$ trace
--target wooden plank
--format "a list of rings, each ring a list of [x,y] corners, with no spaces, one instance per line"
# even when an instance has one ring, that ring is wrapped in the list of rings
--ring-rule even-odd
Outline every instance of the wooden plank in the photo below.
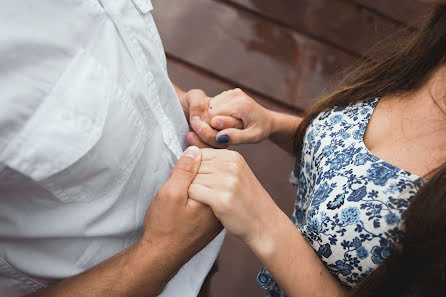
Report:
[[[312,0],[286,0],[276,1],[273,6],[269,0],[224,0],[224,2],[237,4],[274,20],[299,32],[313,36],[318,39],[333,44],[338,47],[358,55],[364,54],[373,44],[399,29],[403,27],[401,25],[374,13],[352,2],[336,0],[320,0],[316,1]]]
[[[217,78],[204,72],[199,69],[180,60],[171,58],[168,57],[168,70],[170,77],[174,78],[172,81],[178,86],[185,90],[196,89],[202,89],[208,96],[212,97],[224,91],[235,88],[238,86]],[[294,109],[289,108],[285,105],[262,97],[248,90],[244,90],[248,95],[254,99],[261,105],[271,110],[297,115],[302,113],[302,111],[297,111]]]
[[[375,10],[400,22],[404,23],[408,25],[412,25],[419,17],[426,13],[431,6],[431,4],[421,3],[417,1],[413,0],[352,0],[355,2],[360,4],[364,6]]]
[[[308,108],[320,95],[329,90],[332,85],[330,81],[334,74],[353,62],[355,58],[335,48],[324,44],[239,9],[225,5],[224,3],[205,0],[152,0],[155,8],[154,13],[166,51],[171,55],[178,57],[215,73],[241,86],[247,86],[265,95],[302,109]]]
[[[231,148],[241,153],[261,183],[274,199],[277,204],[288,214],[292,214],[296,191],[288,182],[288,177],[294,163],[294,157],[283,151],[268,140],[256,145],[244,145]],[[225,241],[219,259],[219,270],[213,278],[212,285],[214,297],[238,296],[262,296],[262,290],[257,286],[255,278],[260,269],[261,265],[252,252],[236,238],[228,236]],[[171,80],[181,87],[186,90],[197,88],[205,90],[208,95],[215,95],[234,86],[219,80],[177,61],[168,59],[168,69]],[[255,99],[266,106],[275,108],[279,110],[286,111],[279,106],[271,105],[268,100],[257,97]]]

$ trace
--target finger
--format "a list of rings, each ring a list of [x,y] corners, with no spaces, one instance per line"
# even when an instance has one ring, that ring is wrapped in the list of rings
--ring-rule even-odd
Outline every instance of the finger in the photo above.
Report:
[[[189,132],[186,136],[186,141],[189,146],[196,146],[200,148],[212,148],[209,145],[201,141],[197,135],[193,132]]]
[[[167,191],[171,192],[172,196],[186,202],[187,196],[187,192],[190,185],[194,179],[199,169],[201,162],[201,152],[199,148],[194,146],[190,146],[192,147],[187,148],[177,163],[175,167],[172,171],[171,176],[167,183],[168,183]]]
[[[202,159],[201,163],[200,168],[194,182],[201,176],[215,176],[227,171],[227,170],[231,170],[235,167],[234,160],[237,158],[233,155],[240,155],[234,151],[228,150],[204,149],[202,151]]]
[[[225,148],[229,145],[221,141],[220,143],[216,141],[216,136],[218,132],[218,131],[214,129],[208,124],[199,117],[197,116],[196,116],[191,119],[191,126],[195,133],[201,141],[201,142],[205,143],[210,146],[216,148]]]
[[[218,132],[217,136],[216,141],[223,141],[228,144],[236,145],[238,144],[255,143],[259,142],[255,133],[254,132],[252,127],[245,129],[239,129],[231,128],[225,129],[219,132]]]
[[[205,186],[198,184],[193,184],[189,186],[188,194],[189,198],[198,202],[206,205],[212,208],[212,205],[214,205],[214,200],[215,194],[213,190]]]
[[[230,128],[243,129],[244,127],[243,122],[239,119],[233,117],[227,116],[216,116],[211,119],[211,127],[216,128],[214,129],[222,130]]]
[[[214,190],[218,190],[221,186],[222,188],[222,176],[215,172],[214,167],[213,169],[210,165],[208,169],[207,167],[208,172],[202,171],[201,172],[201,168],[199,172],[196,176],[193,182],[193,184],[197,184],[208,188]]]
[[[190,118],[197,116],[203,117],[203,114],[207,112],[210,98],[207,96],[205,92],[201,90],[195,89],[196,90],[191,90],[186,94],[185,99],[189,106],[189,114]]]
[[[234,89],[222,93],[218,95],[211,99],[210,104],[211,108],[209,108],[208,116],[213,117],[220,115],[230,116],[239,119],[243,121],[243,115],[249,112],[249,101],[243,99],[248,96],[240,89]]]

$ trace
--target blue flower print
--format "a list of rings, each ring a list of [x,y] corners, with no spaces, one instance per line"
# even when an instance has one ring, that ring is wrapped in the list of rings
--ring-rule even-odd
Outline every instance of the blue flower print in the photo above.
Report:
[[[339,135],[344,139],[348,139],[351,135],[344,129],[341,129],[338,133],[337,131],[338,135]]]
[[[263,267],[261,271],[257,276],[257,282],[260,287],[264,289],[269,290],[273,289],[275,282],[270,273],[264,268]]]
[[[321,140],[318,140],[316,144],[315,145],[314,149],[314,153],[318,153],[317,152],[319,149],[321,145]]]
[[[340,154],[336,155],[335,159],[330,162],[330,169],[334,170],[338,170],[348,165],[349,165],[350,162],[352,158],[353,157],[349,154],[345,153],[338,153]]]
[[[392,178],[396,178],[398,169],[393,166],[389,164],[383,163],[377,163],[379,164],[374,163],[371,168],[367,170],[367,173],[369,173],[369,176],[373,181],[375,185],[382,186],[386,185],[387,181]]]
[[[366,190],[366,186],[361,186],[360,188],[353,190],[353,191],[347,199],[349,201],[353,201],[357,202],[361,200],[362,198],[366,196],[367,192]]]
[[[337,146],[332,145],[328,145],[323,148],[322,153],[325,157],[327,157],[333,153],[335,151],[336,147]]]
[[[305,211],[304,211],[300,208],[297,205],[295,208],[295,212],[292,218],[293,219],[293,223],[298,225],[302,225],[305,221]]]
[[[343,192],[342,194],[338,194],[333,201],[329,201],[327,204],[327,208],[333,210],[341,207],[344,203],[345,194]]]
[[[356,140],[362,140],[363,138],[363,136],[365,132],[365,128],[361,128],[363,129],[355,130],[353,133],[353,138]]]
[[[316,191],[313,198],[312,203],[313,206],[317,206],[319,205],[326,200],[332,189],[328,184],[326,181],[325,183],[320,186]]]
[[[330,118],[330,123],[332,124],[336,124],[340,122],[341,122],[342,118],[342,116],[340,115],[336,115]]]
[[[357,154],[354,161],[354,165],[359,166],[364,165],[367,161],[371,160],[370,159],[367,153],[361,153]]]
[[[363,108],[360,113],[362,115],[366,115],[369,111],[371,109],[365,108]]]
[[[341,221],[346,225],[350,225],[358,223],[360,219],[360,212],[358,208],[354,207],[350,207],[342,209],[341,214]]]
[[[395,214],[394,213],[390,213],[386,215],[385,216],[384,218],[387,224],[387,225],[392,226],[396,225],[399,221],[399,217]]]
[[[371,258],[374,264],[381,264],[383,261],[389,257],[391,253],[391,249],[389,247],[375,246],[374,246],[371,251],[372,256]]]
[[[342,275],[346,276],[350,274],[353,268],[353,266],[348,264],[343,261],[339,260],[338,259],[335,263],[335,267]]]
[[[320,223],[318,219],[317,218],[313,218],[306,226],[307,226],[307,231],[310,233],[318,233],[322,231]]]
[[[334,108],[318,115],[310,123],[304,139],[300,162],[290,180],[297,189],[297,194],[292,221],[302,235],[318,256],[344,286],[353,287],[363,280],[397,249],[404,237],[404,214],[408,207],[411,199],[422,185],[418,183],[419,177],[398,168],[373,155],[366,147],[363,137],[368,125],[369,120],[379,99],[373,99]],[[273,297],[287,297],[277,283],[272,284],[272,275],[261,275],[259,283],[271,288],[264,296]]]
[[[314,130],[310,130],[308,134],[307,135],[307,140],[309,143],[313,143],[314,139]]]
[[[367,258],[369,254],[366,248],[362,246],[356,249],[356,254],[358,258],[362,260]]]
[[[319,117],[319,120],[323,120],[325,119],[331,114],[332,110],[331,109],[327,111]]]
[[[319,255],[326,258],[330,257],[332,253],[330,244],[327,243],[327,244],[322,245],[319,247],[318,254]]]

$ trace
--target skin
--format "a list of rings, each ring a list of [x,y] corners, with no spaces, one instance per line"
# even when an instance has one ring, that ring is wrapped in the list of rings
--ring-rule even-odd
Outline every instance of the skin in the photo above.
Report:
[[[144,234],[138,242],[113,257],[78,275],[30,295],[35,297],[68,296],[158,296],[168,282],[191,257],[205,246],[220,232],[222,227],[215,216],[232,232],[246,243],[256,254],[289,296],[343,296],[347,294],[337,281],[330,274],[288,218],[273,202],[239,154],[224,150],[203,150],[203,165],[200,169],[202,153],[192,148],[187,150],[173,171],[170,179],[159,191],[147,210],[144,223]],[[187,143],[201,147],[226,148],[229,144],[256,143],[268,138],[291,153],[294,133],[300,122],[300,118],[269,111],[260,106],[239,89],[226,92],[214,98],[215,102],[202,91],[196,90],[185,92],[174,86],[187,119],[193,131],[187,135]],[[445,137],[444,124],[432,108],[426,108],[414,97],[405,115],[409,119],[423,119],[422,115],[439,121],[430,121],[430,126],[418,121],[419,126],[439,128],[437,133],[416,142],[413,149],[406,152],[408,156],[424,156],[425,166],[420,168],[400,161],[398,167],[411,169],[421,176],[431,170],[437,159],[444,158]],[[378,133],[373,130],[375,120],[379,123],[381,114],[386,117],[380,110],[398,110],[398,98],[389,99],[390,105],[386,106],[387,98],[383,98],[376,111],[364,140],[370,150],[385,159],[393,160],[397,154],[386,154],[386,142],[373,140]],[[230,143],[220,144],[215,141],[219,135],[229,135]],[[420,134],[407,134],[407,140],[424,134],[422,129],[414,129]],[[232,100],[231,110],[223,109],[225,100]],[[421,2],[446,3],[446,1],[425,0]],[[393,139],[391,135],[385,135],[389,144]],[[436,101],[435,107],[444,106]],[[426,150],[433,153],[427,158]],[[408,130],[401,125],[402,132]],[[395,153],[398,147],[392,146]],[[386,118],[392,118],[389,112]]]
[[[187,261],[204,247],[221,232],[222,226],[215,216],[210,208],[188,197],[188,189],[200,166],[201,160],[201,151],[196,147],[188,147],[172,172],[171,177],[160,189],[148,208],[144,219],[144,234],[140,240],[120,253],[90,269],[78,275],[64,280],[54,285],[27,296],[33,297],[108,296],[130,296],[135,297],[142,296],[147,297],[159,295],[169,281]],[[196,138],[200,147],[227,147],[227,144],[216,144],[215,137],[217,131],[209,126],[203,119],[210,122],[211,118],[208,112],[210,98],[202,90],[192,90],[186,93],[174,84],[175,89],[186,117],[208,142],[201,141],[192,131],[186,136],[191,139]],[[242,128],[241,120],[233,118],[228,123],[233,127]]]
[[[128,296],[137,297],[158,296],[168,282],[187,261],[209,243],[223,228],[209,207],[190,199],[187,194],[189,186],[195,177],[201,162],[201,151],[196,147],[190,147],[185,152],[172,172],[170,179],[163,185],[151,203],[147,210],[144,221],[144,234],[140,240],[122,252],[83,273],[63,281],[55,285],[28,296],[37,297],[102,296],[117,297]]]
[[[311,247],[285,214],[281,211],[253,174],[241,155],[232,151],[203,149],[203,160],[198,173],[189,189],[189,197],[211,207],[217,217],[228,230],[249,246],[289,296],[348,296],[348,292],[342,287],[339,281],[332,276]],[[438,69],[424,87],[414,93],[382,98],[375,109],[364,136],[364,143],[373,154],[398,167],[423,177],[428,177],[446,158],[446,88],[444,83],[446,76],[446,66]],[[293,137],[301,119],[297,117],[273,112],[266,110],[239,89],[219,94],[210,103],[212,107],[210,125],[221,130],[216,135],[229,135],[232,144],[255,143],[269,138],[290,152]],[[243,122],[243,129],[234,129],[224,121],[229,117],[236,117]]]
[[[269,138],[278,145],[287,151],[293,153],[293,142],[294,134],[302,118],[276,112],[266,109],[258,104],[239,88],[233,90],[229,90],[222,93],[213,98],[209,98],[203,91],[197,90],[192,90],[187,93],[178,93],[184,103],[182,104],[184,109],[190,108],[191,112],[189,117],[193,131],[187,135],[188,144],[201,147],[227,148],[230,144],[234,145],[246,143],[257,143]],[[228,135],[230,140],[227,144],[217,144],[216,140],[221,135]]]
[[[385,97],[380,100],[371,118],[364,137],[364,142],[371,153],[397,167],[422,177],[426,177],[446,159],[446,133],[446,90],[444,83],[446,76],[446,65],[437,70],[431,80],[422,88],[416,92],[410,94]]]
[[[193,132],[189,132],[186,136],[187,141],[189,145],[193,145],[202,148],[208,147],[219,148],[227,148],[230,143],[222,144],[216,142],[218,130],[214,127],[211,126],[211,121],[212,117],[210,105],[212,98],[206,95],[205,91],[195,89],[185,92],[177,86],[173,85],[177,94],[188,122]],[[235,117],[227,117],[226,122],[228,126],[233,128],[242,129],[243,125],[242,121]]]

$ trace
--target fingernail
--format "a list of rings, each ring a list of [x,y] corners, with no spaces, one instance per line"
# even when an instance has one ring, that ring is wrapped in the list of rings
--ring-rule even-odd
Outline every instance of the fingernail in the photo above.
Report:
[[[193,129],[196,133],[200,133],[202,128],[201,124],[201,120],[202,121],[200,116],[193,116],[191,120],[191,125]]]
[[[219,137],[218,135],[216,142],[218,143],[225,144],[229,142],[230,140],[229,136],[227,135],[220,135]]]
[[[198,147],[194,146],[191,146],[187,148],[183,154],[184,156],[194,158],[192,159],[196,159],[199,155],[200,153],[200,149]]]
[[[216,119],[214,122],[214,126],[216,129],[220,129],[220,131],[223,127],[223,121],[219,119]]]

